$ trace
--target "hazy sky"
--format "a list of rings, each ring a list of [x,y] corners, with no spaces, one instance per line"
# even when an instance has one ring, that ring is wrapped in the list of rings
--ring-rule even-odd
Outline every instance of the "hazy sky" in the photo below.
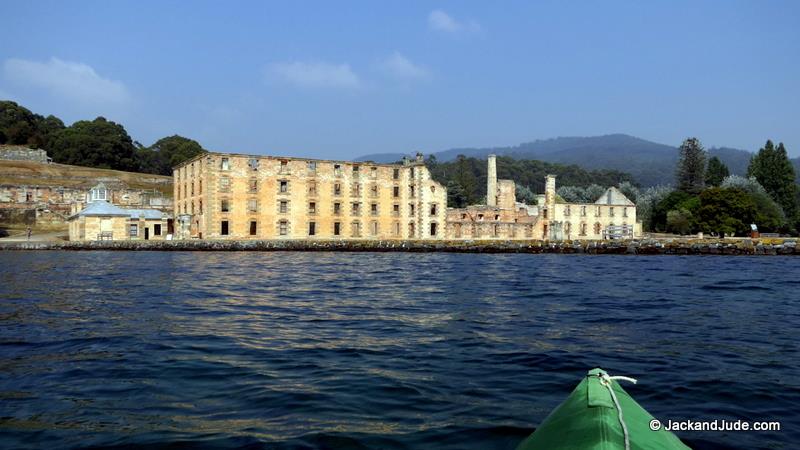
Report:
[[[698,136],[706,146],[728,146],[756,150],[767,138],[785,142],[791,154],[800,156],[800,1],[606,1],[568,2],[302,1],[292,2],[106,1],[0,1],[0,98],[16,100],[36,113],[57,115],[68,123],[101,115],[124,124],[130,135],[144,144],[175,133],[196,139],[212,150],[346,159],[374,152],[432,152],[454,147],[511,145],[540,138],[625,133],[676,146],[685,136]]]

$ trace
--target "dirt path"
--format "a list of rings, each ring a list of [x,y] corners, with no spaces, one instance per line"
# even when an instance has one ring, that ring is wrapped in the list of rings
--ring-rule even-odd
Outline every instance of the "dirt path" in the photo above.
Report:
[[[58,232],[37,233],[33,233],[29,240],[26,233],[19,233],[4,238],[0,238],[0,242],[24,242],[28,241],[35,242],[63,241],[67,234],[67,231],[56,231]]]

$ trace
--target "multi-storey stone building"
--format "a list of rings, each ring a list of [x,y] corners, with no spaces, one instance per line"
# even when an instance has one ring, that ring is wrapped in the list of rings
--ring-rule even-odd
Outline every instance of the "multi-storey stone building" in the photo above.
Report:
[[[240,154],[206,153],[189,160],[174,168],[174,191],[177,238],[224,239],[266,239],[283,238],[306,239],[441,239],[445,238],[446,189],[432,179],[420,155],[413,161],[406,160],[403,164],[380,164]]]
[[[177,238],[225,239],[487,239],[579,240],[639,237],[642,224],[636,222],[636,206],[616,188],[609,188],[601,198],[590,204],[566,203],[556,195],[555,176],[547,175],[545,193],[539,195],[535,206],[517,202],[514,181],[497,179],[495,155],[488,156],[487,204],[458,208],[446,208],[446,188],[433,180],[420,155],[413,161],[406,160],[401,164],[381,164],[218,153],[205,153],[185,162],[174,169],[174,194]]]

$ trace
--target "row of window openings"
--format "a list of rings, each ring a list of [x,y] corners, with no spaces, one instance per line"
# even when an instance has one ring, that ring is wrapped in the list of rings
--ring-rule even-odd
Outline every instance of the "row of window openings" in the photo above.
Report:
[[[253,171],[258,171],[261,162],[256,158],[250,158],[248,161],[248,167]],[[316,174],[317,168],[317,161],[306,161],[307,172],[310,174]],[[288,160],[280,160],[279,169],[279,174],[289,174]],[[227,172],[231,167],[229,158],[221,158],[220,163],[220,169]],[[334,164],[334,176],[343,176],[342,166],[339,164]],[[352,168],[352,173],[355,177],[360,175],[360,166],[355,164]],[[370,178],[376,179],[378,167],[370,167]],[[400,177],[400,170],[396,168],[393,171],[393,179],[398,180]],[[413,166],[410,170],[410,174],[412,178],[416,175]]]
[[[222,199],[220,203],[221,212],[231,212],[231,201],[227,199]],[[283,200],[278,203],[278,209],[279,213],[289,213],[289,201]],[[248,212],[258,212],[258,200],[254,199],[248,199]],[[361,203],[355,202],[351,204],[351,214],[356,215],[361,214]],[[312,214],[316,214],[318,210],[318,206],[316,202],[309,202],[308,207],[308,213]],[[370,215],[379,215],[379,210],[377,202],[370,204]],[[341,203],[335,202],[333,205],[333,214],[340,215],[342,211]],[[435,217],[438,213],[438,205],[433,203],[430,207],[430,215]],[[393,204],[393,215],[400,215],[400,204]],[[415,204],[409,204],[409,215],[415,215]],[[202,200],[200,203],[199,214],[202,214]],[[192,210],[191,214],[194,214],[194,203],[192,203]]]
[[[138,224],[129,224],[129,237],[137,237],[139,234],[139,228]],[[153,236],[161,236],[162,230],[161,224],[153,224]]]
[[[195,187],[194,183],[190,183],[192,184],[184,184],[183,187],[183,196],[186,197],[187,195],[187,190],[190,186],[191,192],[191,196],[195,196]],[[202,195],[202,180],[198,180],[198,195]]]
[[[602,217],[602,212],[601,207],[595,207],[595,217]],[[581,216],[584,217],[587,215],[587,206],[581,206],[580,213]],[[564,210],[564,216],[571,216],[571,206],[566,206]],[[615,207],[609,207],[609,217],[615,217]],[[628,217],[628,208],[623,206],[622,217]]]
[[[581,223],[579,227],[579,236],[587,236],[587,231],[588,225],[585,223]],[[593,229],[595,235],[600,235],[602,231],[602,226],[599,222],[594,224]],[[572,224],[568,221],[564,226],[564,234],[570,234],[572,230]],[[625,223],[623,223],[623,227],[626,227],[628,225]],[[612,224],[608,226],[615,226]]]
[[[253,171],[258,171],[260,164],[259,160],[255,158],[248,159],[248,167]],[[318,164],[314,161],[308,161],[306,164],[308,174],[316,174]],[[288,160],[280,160],[279,174],[289,174],[288,164]],[[221,158],[220,165],[220,169],[226,172],[230,170],[230,158]],[[334,172],[335,176],[342,176],[343,172],[340,164],[334,164]],[[400,180],[400,170],[397,168],[393,168],[393,180]],[[377,167],[370,167],[370,178],[377,179]],[[352,167],[352,172],[354,176],[360,176],[360,166],[356,165]],[[410,168],[410,176],[413,180],[415,176],[415,167]],[[194,163],[191,163],[191,170],[194,174]],[[180,178],[180,171],[177,176]],[[187,192],[184,189],[184,194]]]
[[[481,228],[474,224],[471,227],[471,231],[472,237],[481,237]],[[462,229],[461,224],[457,223],[454,226],[454,234],[456,238],[462,238]],[[491,229],[491,233],[493,237],[500,237],[500,224],[494,224]],[[525,237],[532,237],[533,233],[533,225],[525,225]],[[510,231],[510,237],[516,237],[517,232],[517,226],[511,226]]]
[[[285,220],[278,221],[278,235],[285,236],[289,234],[289,222]],[[361,237],[361,222],[351,222],[351,237]],[[230,235],[230,221],[224,220],[220,222],[220,234],[224,236]],[[249,221],[249,233],[252,237],[258,234],[258,221]],[[342,236],[342,222],[333,222],[333,236]],[[317,222],[309,222],[308,227],[308,236],[314,236],[317,234]],[[370,235],[377,236],[379,232],[379,226],[378,222],[370,222]],[[438,223],[430,223],[430,236],[436,236],[438,232]],[[408,225],[409,237],[414,237],[415,233],[415,223],[411,222]],[[393,232],[397,237],[400,233],[400,224],[396,222],[393,226]],[[158,233],[153,234],[160,235],[160,225],[156,225],[158,228]],[[131,233],[133,233],[133,228],[131,228]]]
[[[462,237],[462,233],[461,224],[454,224],[454,231],[455,237],[459,238]],[[587,224],[581,223],[579,230],[579,236],[587,236]],[[492,235],[495,237],[499,237],[500,233],[500,225],[492,225]],[[600,235],[602,231],[602,225],[599,223],[595,223],[593,230],[595,235]],[[472,225],[472,233],[473,237],[479,237],[481,233],[479,227]],[[567,222],[565,225],[564,230],[565,234],[571,234],[571,223]],[[532,235],[533,225],[526,225],[526,235]],[[512,226],[511,229],[511,235],[513,238],[516,234],[516,227]],[[623,227],[627,227],[627,224],[623,223]]]
[[[477,216],[477,220],[479,221],[483,221],[485,217],[484,214],[478,214]],[[468,214],[466,213],[462,213],[461,215],[461,219],[466,219],[468,218]],[[494,215],[494,220],[496,221],[500,220],[500,215]]]
[[[220,192],[230,192],[230,178],[223,176],[220,180]],[[283,194],[289,193],[289,181],[285,180],[280,180],[278,186],[278,193]],[[361,196],[361,184],[353,184],[351,187],[350,195],[356,197]],[[249,192],[254,193],[258,192],[258,179],[250,179],[249,184]],[[333,184],[333,194],[336,196],[341,196],[343,191],[341,182]],[[308,186],[308,194],[312,196],[317,195],[317,190],[316,183],[310,183]],[[379,188],[376,184],[370,187],[370,193],[372,197],[378,197],[379,193]],[[409,184],[409,197],[413,199],[416,195],[415,186]],[[393,197],[396,198],[400,197],[400,186],[393,186]],[[435,186],[431,186],[431,191],[435,193]],[[194,195],[194,189],[192,184],[192,195]],[[185,193],[185,185],[184,187],[184,195]]]

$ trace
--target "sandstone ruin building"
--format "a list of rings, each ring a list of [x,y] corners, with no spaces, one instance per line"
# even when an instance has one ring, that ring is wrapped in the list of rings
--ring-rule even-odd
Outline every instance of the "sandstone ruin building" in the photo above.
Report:
[[[538,196],[536,207],[516,201],[515,184],[512,180],[497,180],[496,155],[488,155],[487,190],[486,204],[470,206],[463,208],[449,208],[447,214],[448,237],[452,239],[516,239],[559,240],[597,240],[615,238],[632,238],[641,236],[641,223],[636,221],[636,205],[615,187],[609,188],[595,203],[567,203],[556,194],[556,178],[553,174],[546,177],[544,194]]]
[[[496,158],[493,154],[488,157],[487,204],[456,208],[446,208],[447,192],[442,185],[432,179],[421,155],[400,164],[381,164],[222,153],[205,153],[185,162],[174,169],[174,192],[177,239],[396,239],[456,240],[465,239],[592,240],[639,237],[642,225],[636,221],[636,206],[616,188],[611,188],[592,204],[566,203],[557,196],[555,176],[547,175],[545,193],[539,197],[537,206],[516,202],[515,183],[511,180],[497,180]]]
[[[284,238],[309,239],[445,239],[446,189],[432,179],[420,155],[414,160],[398,164],[381,164],[236,154],[206,153],[186,161],[174,169],[174,194],[177,238],[226,239],[263,239]]]

